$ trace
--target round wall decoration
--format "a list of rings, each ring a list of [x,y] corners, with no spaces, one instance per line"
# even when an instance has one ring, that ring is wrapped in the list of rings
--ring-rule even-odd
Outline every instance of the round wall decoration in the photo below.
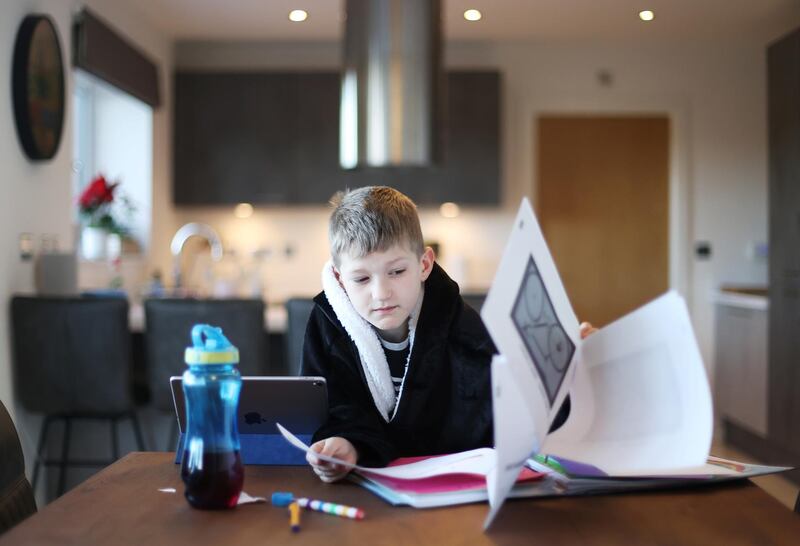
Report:
[[[58,36],[52,19],[46,15],[28,15],[23,19],[17,33],[14,51],[12,75],[12,88],[14,112],[18,136],[26,155],[33,160],[42,160],[51,159],[57,152],[61,138],[64,114],[64,74],[62,54]]]

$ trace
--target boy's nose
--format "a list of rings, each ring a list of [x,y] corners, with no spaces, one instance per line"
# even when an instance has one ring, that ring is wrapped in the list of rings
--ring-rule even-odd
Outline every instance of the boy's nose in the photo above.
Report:
[[[380,281],[376,281],[373,286],[373,298],[378,301],[384,301],[388,300],[391,295],[390,289],[387,283]]]

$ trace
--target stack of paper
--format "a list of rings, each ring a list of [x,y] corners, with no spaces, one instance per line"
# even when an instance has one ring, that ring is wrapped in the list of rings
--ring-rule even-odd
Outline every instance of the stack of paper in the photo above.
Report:
[[[538,455],[528,460],[526,466],[544,474],[541,489],[552,489],[555,495],[565,496],[598,494],[628,491],[688,487],[758,476],[788,470],[788,467],[780,467],[742,463],[711,456],[704,465],[682,475],[679,471],[650,476],[610,476],[593,466],[562,459]],[[544,485],[548,482],[553,482],[550,486]]]
[[[446,472],[425,478],[407,479],[373,473],[366,469],[356,470],[349,475],[350,479],[381,497],[392,505],[407,505],[419,508],[435,507],[485,501],[489,498],[486,486],[486,472],[494,457],[493,449],[485,448],[474,452],[480,452],[480,457],[485,458],[472,469],[464,467],[457,473]],[[515,486],[512,490],[511,496],[525,496],[545,474],[526,467],[520,472]],[[442,471],[441,460],[449,456],[400,458],[392,462],[387,468],[401,469],[405,470],[422,461],[433,463]]]
[[[488,447],[453,454],[429,457],[413,457],[397,459],[385,468],[372,468],[349,464],[335,458],[315,454],[322,459],[352,468],[349,479],[374,493],[393,505],[406,505],[418,508],[428,508],[487,501],[490,492],[487,488],[487,478],[495,469],[496,450]],[[745,464],[709,456],[705,465],[691,469],[637,477],[612,476],[597,467],[560,458],[538,455],[525,462],[509,492],[508,497],[539,497],[584,495],[659,488],[684,487],[755,476],[782,471],[788,468]],[[284,427],[278,425],[280,432],[292,445],[306,452],[310,448]]]
[[[373,468],[349,464],[336,458],[315,454],[321,459],[351,468],[350,479],[372,491],[394,505],[408,505],[420,508],[469,503],[487,500],[486,476],[494,467],[495,450],[488,448],[480,448],[468,451],[447,455],[424,457],[413,457],[397,459],[385,468]],[[521,495],[530,488],[531,484],[542,478],[544,473],[525,467],[518,472],[518,491],[514,491],[512,495]],[[308,452],[310,447],[278,423],[281,434],[295,447]]]

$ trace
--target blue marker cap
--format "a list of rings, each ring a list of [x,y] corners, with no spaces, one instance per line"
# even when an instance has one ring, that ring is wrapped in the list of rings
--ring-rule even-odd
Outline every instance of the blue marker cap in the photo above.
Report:
[[[273,505],[283,507],[288,506],[294,499],[292,492],[276,492],[272,494],[271,501]]]

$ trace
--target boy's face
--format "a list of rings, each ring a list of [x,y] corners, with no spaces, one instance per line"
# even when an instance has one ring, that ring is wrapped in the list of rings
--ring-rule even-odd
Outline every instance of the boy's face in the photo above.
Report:
[[[340,258],[340,265],[335,269],[336,275],[359,315],[379,330],[381,336],[388,341],[402,341],[406,337],[408,330],[407,326],[410,313],[414,310],[422,289],[422,284],[428,277],[433,267],[434,255],[430,247],[426,248],[421,258],[404,245],[395,245],[384,251],[371,253],[362,257],[355,257],[344,253]]]

